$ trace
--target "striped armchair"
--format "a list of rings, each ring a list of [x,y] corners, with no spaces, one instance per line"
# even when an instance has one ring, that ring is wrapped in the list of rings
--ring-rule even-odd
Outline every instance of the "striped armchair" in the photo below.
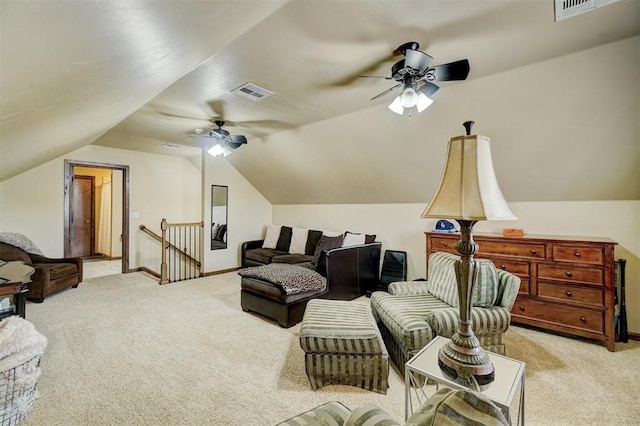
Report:
[[[377,323],[391,359],[403,374],[406,362],[437,335],[451,337],[458,328],[459,316],[457,285],[454,266],[458,256],[442,252],[430,254],[429,263],[429,281],[398,282],[390,284],[388,292],[373,292],[371,299],[372,312]],[[520,284],[520,278],[510,273],[497,269],[490,260],[476,259],[476,283],[472,297],[473,306],[472,310],[473,330],[484,349],[503,354],[505,350],[502,338],[510,323],[510,311],[515,301]]]

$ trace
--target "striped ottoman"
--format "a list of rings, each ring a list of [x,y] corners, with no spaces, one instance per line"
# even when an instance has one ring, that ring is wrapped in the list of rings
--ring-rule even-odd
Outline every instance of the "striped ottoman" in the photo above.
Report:
[[[319,299],[313,299],[308,302],[300,328],[300,344],[305,353],[305,369],[311,385],[314,390],[326,385],[335,384],[350,385],[385,394],[388,387],[388,375],[389,371],[388,354],[368,304],[349,301],[342,301]]]

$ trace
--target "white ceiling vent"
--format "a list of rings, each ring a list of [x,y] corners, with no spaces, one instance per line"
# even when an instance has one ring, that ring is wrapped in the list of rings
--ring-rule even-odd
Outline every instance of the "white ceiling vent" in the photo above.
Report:
[[[555,20],[559,21],[581,14],[617,1],[619,0],[555,0]]]
[[[274,93],[270,91],[256,85],[250,82],[248,82],[231,91],[231,92],[243,98],[248,99],[254,102],[264,99],[274,94]]]

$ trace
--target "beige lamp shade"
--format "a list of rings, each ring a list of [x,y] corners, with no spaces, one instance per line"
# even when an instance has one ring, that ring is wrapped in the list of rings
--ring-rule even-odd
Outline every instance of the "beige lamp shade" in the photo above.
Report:
[[[447,160],[440,184],[434,196],[422,214],[421,218],[445,218],[476,221],[485,220],[514,220],[516,217],[503,196],[494,173],[490,148],[490,138],[480,135],[469,135],[451,138],[448,147]]]

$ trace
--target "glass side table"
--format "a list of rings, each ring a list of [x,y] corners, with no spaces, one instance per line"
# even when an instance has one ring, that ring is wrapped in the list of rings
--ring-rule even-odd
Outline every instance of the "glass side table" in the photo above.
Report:
[[[415,409],[422,405],[428,398],[425,388],[426,380],[420,380],[420,376],[429,378],[436,382],[436,389],[442,384],[454,389],[469,389],[469,387],[457,382],[442,372],[438,365],[438,354],[441,347],[451,340],[438,335],[405,364],[405,421],[409,418],[414,411],[414,396],[416,401]],[[514,397],[519,389],[519,401],[517,419],[517,425],[524,426],[525,368],[525,363],[487,351],[495,369],[495,380],[481,392],[499,407],[511,423],[511,416],[510,409],[513,403]]]
[[[27,284],[31,281],[30,276],[36,271],[31,265],[26,265],[21,261],[9,261],[11,262],[0,261],[0,300],[4,298],[3,296],[14,296],[14,306],[12,310],[8,312],[4,312],[0,313],[0,319],[15,314],[25,318],[25,298],[28,291]]]

